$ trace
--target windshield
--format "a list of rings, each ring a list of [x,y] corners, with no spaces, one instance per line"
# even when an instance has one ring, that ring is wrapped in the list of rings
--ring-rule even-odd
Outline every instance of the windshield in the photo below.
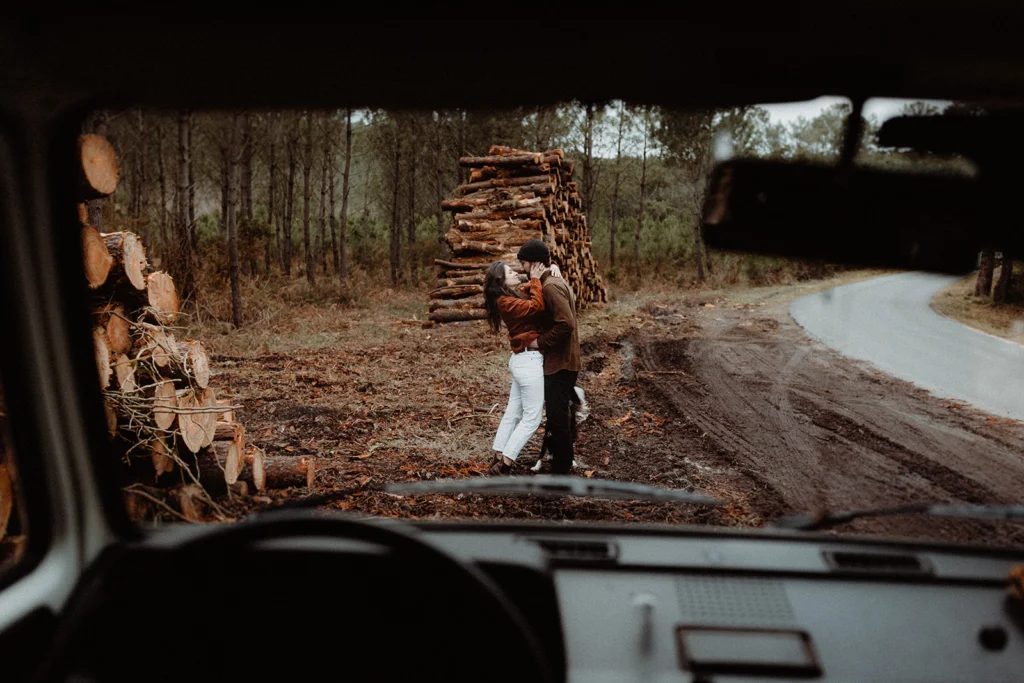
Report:
[[[1024,492],[1024,352],[1024,284],[1011,254],[994,247],[977,255],[978,272],[957,276],[857,269],[847,265],[712,250],[703,241],[702,216],[716,155],[836,163],[852,105],[839,97],[816,101],[701,110],[671,109],[618,102],[479,110],[170,111],[136,108],[98,111],[83,124],[81,217],[86,279],[94,295],[96,357],[107,409],[113,456],[123,460],[125,505],[138,523],[224,521],[298,501],[333,509],[387,517],[636,522],[761,527],[785,515],[918,503],[1011,504]],[[722,503],[708,507],[672,501],[386,490],[390,484],[486,477],[542,477],[552,473],[695,492]],[[838,533],[865,533],[1009,545],[1024,539],[1013,524],[897,516],[859,519],[836,527]],[[881,122],[899,114],[938,115],[969,107],[960,103],[874,100],[865,105],[858,164],[887,168],[964,163],[877,144]]]

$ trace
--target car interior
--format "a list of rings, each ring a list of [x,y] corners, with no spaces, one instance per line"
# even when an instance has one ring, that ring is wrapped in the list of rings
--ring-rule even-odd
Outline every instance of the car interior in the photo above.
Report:
[[[1024,550],[893,538],[840,536],[810,524],[760,529],[630,524],[375,519],[312,509],[268,511],[232,524],[171,525],[145,530],[129,521],[105,447],[104,420],[90,345],[74,343],[91,335],[78,241],[64,239],[57,223],[74,222],[76,170],[67,162],[85,115],[97,107],[127,103],[213,109],[335,106],[503,106],[561,101],[625,101],[692,107],[807,100],[824,94],[849,97],[855,113],[869,97],[918,97],[982,102],[1001,115],[995,122],[895,118],[880,133],[890,145],[964,155],[978,166],[973,174],[867,169],[854,164],[859,116],[851,116],[843,154],[834,166],[722,157],[714,170],[704,216],[709,247],[954,273],[971,270],[970,255],[994,235],[1024,247],[1016,211],[1024,67],[1018,31],[1024,10],[986,1],[945,8],[917,1],[900,3],[685,5],[668,12],[636,6],[538,7],[492,14],[476,7],[422,8],[370,15],[294,5],[276,10],[241,8],[232,16],[204,18],[195,6],[117,15],[46,10],[0,25],[0,311],[4,340],[0,363],[28,533],[22,559],[0,574],[0,657],[6,680],[303,680],[330,677],[370,680],[521,681],[1019,681],[1024,660],[1024,595],[1012,590]],[[532,87],[505,88],[509,75]]]

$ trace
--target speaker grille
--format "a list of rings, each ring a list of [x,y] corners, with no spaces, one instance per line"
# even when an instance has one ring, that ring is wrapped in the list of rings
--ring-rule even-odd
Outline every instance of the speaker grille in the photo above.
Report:
[[[769,579],[693,575],[677,579],[677,591],[683,623],[728,626],[795,626],[795,616],[782,583]]]

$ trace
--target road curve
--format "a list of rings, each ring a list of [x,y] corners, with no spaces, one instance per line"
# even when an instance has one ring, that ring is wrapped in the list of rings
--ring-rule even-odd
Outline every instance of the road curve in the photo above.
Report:
[[[930,306],[931,298],[958,277],[913,272],[881,277],[798,298],[790,307],[790,315],[810,336],[849,357],[866,361],[891,375],[911,382],[939,396],[961,400],[994,414],[1024,421],[1024,346],[979,332],[938,314]]]

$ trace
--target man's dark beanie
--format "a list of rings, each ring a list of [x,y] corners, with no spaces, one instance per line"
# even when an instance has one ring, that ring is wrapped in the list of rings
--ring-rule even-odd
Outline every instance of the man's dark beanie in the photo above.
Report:
[[[536,239],[531,239],[522,245],[517,256],[518,260],[523,261],[543,263],[545,265],[550,265],[550,252],[548,246],[540,240]]]

